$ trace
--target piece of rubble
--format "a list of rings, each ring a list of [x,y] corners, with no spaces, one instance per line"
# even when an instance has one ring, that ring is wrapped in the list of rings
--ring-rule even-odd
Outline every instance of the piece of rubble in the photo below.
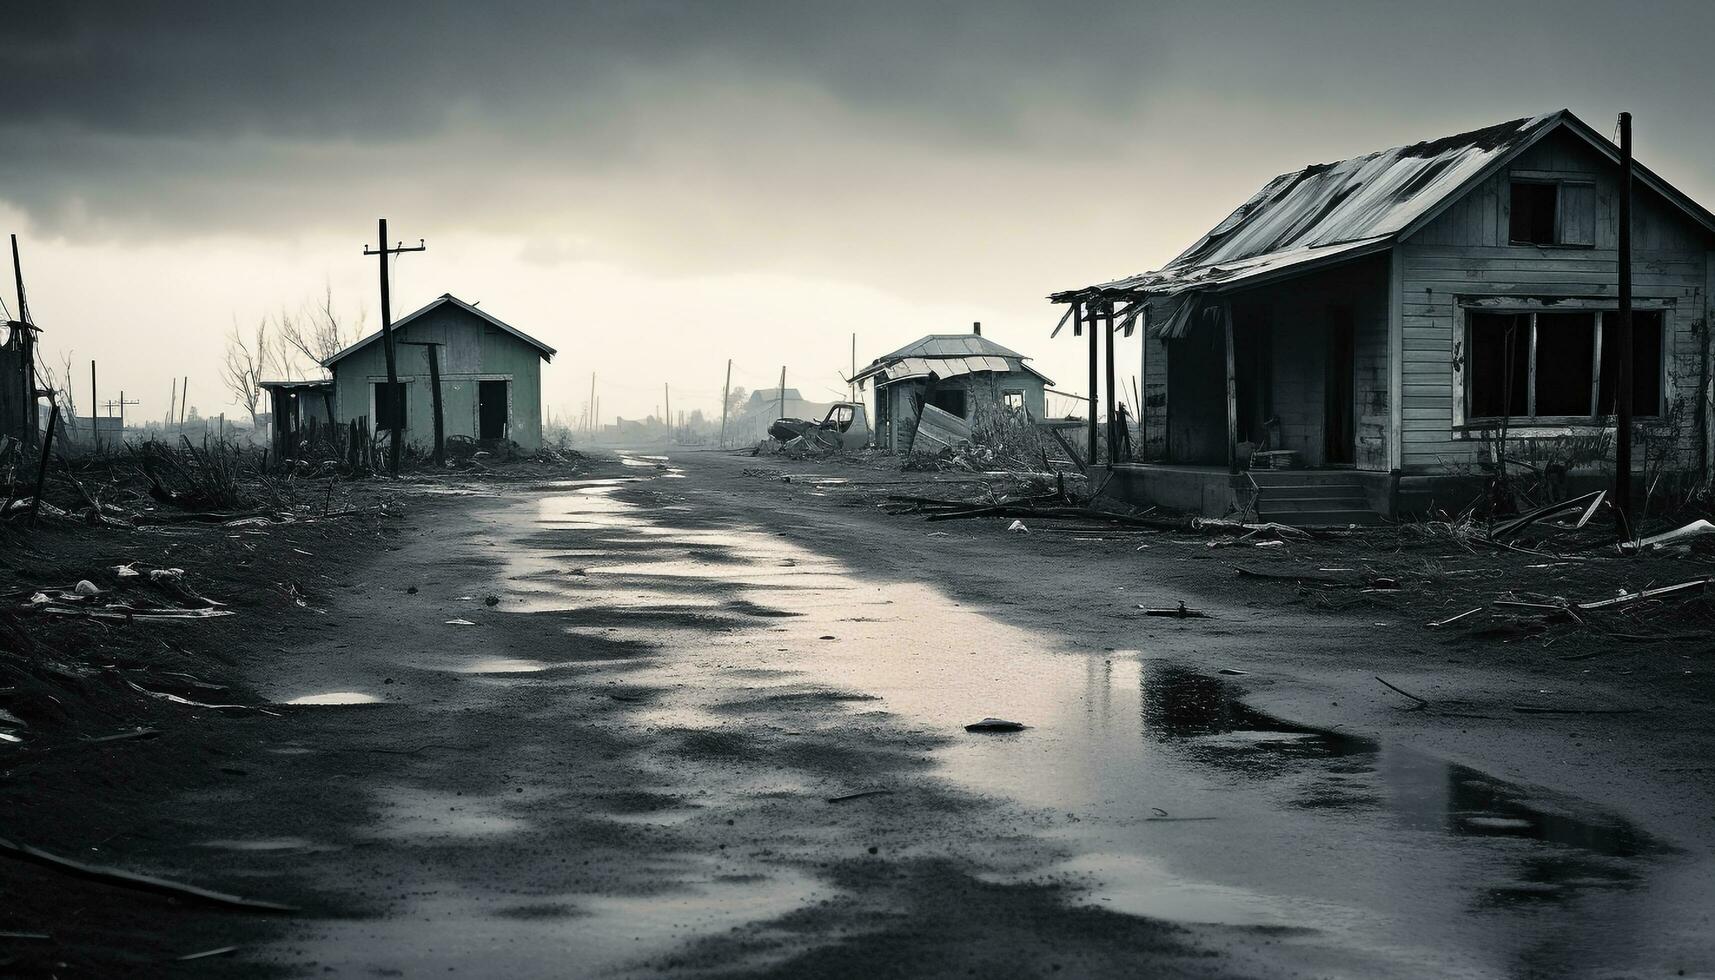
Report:
[[[1007,733],[1021,731],[1029,727],[1021,723],[993,717],[986,717],[980,721],[965,726],[966,732],[983,733]]]

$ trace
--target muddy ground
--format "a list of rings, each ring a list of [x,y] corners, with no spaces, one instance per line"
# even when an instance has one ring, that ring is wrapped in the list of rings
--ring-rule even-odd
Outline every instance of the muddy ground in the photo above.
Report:
[[[1701,557],[1561,566],[1533,556],[1380,547],[1375,540],[1211,548],[1205,536],[1007,530],[1002,519],[932,523],[878,509],[897,472],[697,453],[661,460],[631,453],[530,482],[419,485],[397,496],[399,517],[207,533],[58,528],[16,542],[3,588],[99,575],[120,561],[177,562],[237,615],[205,621],[89,626],[51,638],[83,655],[78,679],[44,700],[0,702],[28,722],[0,770],[6,837],[70,858],[295,907],[293,913],[245,912],[90,880],[5,857],[0,868],[0,958],[18,975],[507,976],[664,975],[1656,976],[1715,972],[1710,648],[1698,605],[1657,621],[1520,628],[1509,619],[1427,630],[1488,587],[1585,597],[1698,575]],[[1401,590],[1236,577],[1237,567],[1398,580]],[[1031,726],[1018,734],[967,734],[963,726],[991,714]],[[206,706],[116,694],[126,676]],[[1140,609],[1183,601],[1208,619],[1152,619]],[[912,492],[942,493],[955,475],[928,473]],[[154,737],[89,742],[144,726]]]

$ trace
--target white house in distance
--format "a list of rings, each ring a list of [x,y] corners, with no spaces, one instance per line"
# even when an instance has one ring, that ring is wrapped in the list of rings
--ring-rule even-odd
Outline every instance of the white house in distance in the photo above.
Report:
[[[445,435],[479,439],[509,439],[527,452],[542,447],[541,365],[556,353],[554,349],[507,323],[448,293],[393,323],[398,383],[404,388],[404,441],[409,444],[432,449],[434,426],[427,348],[422,343],[437,344]],[[387,378],[384,346],[379,331],[364,338],[323,362],[332,375],[333,411],[341,423],[362,417],[373,432],[391,428],[381,409]]]

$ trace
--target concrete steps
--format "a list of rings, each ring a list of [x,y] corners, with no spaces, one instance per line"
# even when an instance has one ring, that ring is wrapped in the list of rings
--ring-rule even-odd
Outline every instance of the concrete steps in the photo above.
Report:
[[[1284,471],[1253,471],[1249,474],[1258,486],[1254,507],[1260,519],[1296,526],[1316,527],[1378,524],[1382,518],[1372,508],[1364,488],[1348,473],[1337,471]]]

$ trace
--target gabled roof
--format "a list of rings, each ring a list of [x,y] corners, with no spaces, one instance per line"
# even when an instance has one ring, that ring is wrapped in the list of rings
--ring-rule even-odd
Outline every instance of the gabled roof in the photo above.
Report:
[[[799,389],[791,387],[785,388],[783,392],[779,385],[769,388],[752,390],[749,401],[753,403],[766,401],[773,402],[781,399],[803,401]]]
[[[1166,296],[1191,291],[1214,291],[1296,275],[1386,249],[1417,231],[1465,194],[1550,133],[1565,127],[1618,165],[1621,156],[1614,145],[1566,109],[1436,140],[1380,151],[1334,163],[1317,165],[1276,177],[1190,248],[1159,270],[1052,295],[1057,303],[1098,296]],[[1653,173],[1634,163],[1635,181],[1661,195],[1695,221],[1715,232],[1715,216]]]
[[[392,326],[396,330],[444,305],[451,305],[470,313],[538,350],[545,360],[550,360],[556,351],[552,348],[508,324],[449,293],[444,294],[417,310],[394,322]],[[382,332],[378,331],[361,339],[322,362],[324,367],[328,367],[381,338]]]
[[[1023,372],[1032,374],[1049,384],[1053,382],[1027,364],[1028,358],[978,334],[931,334],[874,360],[850,380],[860,384],[873,377],[879,378],[878,385],[915,378],[933,376],[940,379],[978,372],[1006,373]]]

